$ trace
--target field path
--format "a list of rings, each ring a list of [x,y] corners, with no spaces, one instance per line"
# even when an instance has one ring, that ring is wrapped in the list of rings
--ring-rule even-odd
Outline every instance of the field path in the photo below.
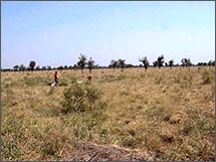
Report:
[[[62,161],[154,161],[155,157],[150,155],[146,152],[141,152],[124,148],[120,147],[116,145],[99,145],[87,142],[81,141],[79,142],[78,143],[76,149],[70,152],[66,152],[64,156],[63,154],[63,158]]]

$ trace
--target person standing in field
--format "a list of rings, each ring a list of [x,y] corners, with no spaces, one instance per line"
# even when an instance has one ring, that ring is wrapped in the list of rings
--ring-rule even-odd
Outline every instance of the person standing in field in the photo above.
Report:
[[[53,83],[51,85],[52,87],[56,85],[59,81],[59,75],[57,71],[55,71]]]

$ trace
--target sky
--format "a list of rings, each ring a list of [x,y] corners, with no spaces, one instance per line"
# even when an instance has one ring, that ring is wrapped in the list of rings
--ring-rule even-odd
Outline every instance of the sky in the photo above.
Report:
[[[155,2],[145,1],[139,1],[135,2],[131,1],[76,1],[13,1],[9,2],[3,1],[1,4],[1,68],[11,68],[15,65],[22,65],[28,66],[31,60],[35,61],[36,65],[57,67],[63,65],[72,65],[76,64],[81,53],[87,56],[88,60],[91,56],[97,65],[108,66],[111,60],[124,59],[127,64],[140,65],[139,59],[146,56],[150,63],[156,60],[158,56],[164,55],[166,63],[173,58],[174,64],[181,63],[181,58],[190,58],[192,63],[207,62],[210,60],[215,60],[215,1],[183,1],[179,2],[171,1],[159,1]]]

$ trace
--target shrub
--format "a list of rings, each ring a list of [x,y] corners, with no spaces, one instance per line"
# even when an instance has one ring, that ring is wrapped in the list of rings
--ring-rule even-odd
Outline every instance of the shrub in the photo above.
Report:
[[[86,104],[85,101],[85,92],[83,88],[82,89],[81,85],[75,84],[69,88],[67,88],[64,92],[64,102],[63,100],[62,105],[66,108],[66,112],[75,111],[85,111]]]
[[[88,110],[86,109],[91,109],[93,108],[93,104],[99,99],[102,93],[96,88],[92,86],[85,86],[77,84],[75,84],[68,88],[64,91],[64,100],[62,103],[62,105],[66,108],[66,112],[73,111],[80,111],[82,112]]]
[[[101,94],[101,93],[97,88],[88,86],[87,88],[86,86],[86,93],[87,91],[86,95],[88,99],[89,102],[93,104],[96,100],[100,98]]]

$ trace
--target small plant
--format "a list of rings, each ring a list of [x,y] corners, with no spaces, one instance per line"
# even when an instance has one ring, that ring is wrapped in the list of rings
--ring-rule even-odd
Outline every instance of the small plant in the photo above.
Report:
[[[100,98],[101,94],[101,93],[97,88],[90,86],[92,87],[89,86],[87,87],[86,88],[86,93],[87,91],[86,95],[88,99],[88,100],[90,103],[91,104],[95,103],[96,100]]]
[[[74,85],[64,91],[64,102],[63,100],[62,105],[66,108],[66,112],[75,111],[85,111],[86,104],[85,101],[85,92],[83,88],[79,85],[78,84],[74,84]]]
[[[74,84],[74,85],[64,91],[64,100],[62,103],[62,105],[66,108],[66,112],[74,111],[78,111],[83,112],[87,110],[88,108],[92,109],[95,102],[95,101],[99,99],[101,95],[101,93],[97,88],[90,86],[83,86],[78,84]]]

